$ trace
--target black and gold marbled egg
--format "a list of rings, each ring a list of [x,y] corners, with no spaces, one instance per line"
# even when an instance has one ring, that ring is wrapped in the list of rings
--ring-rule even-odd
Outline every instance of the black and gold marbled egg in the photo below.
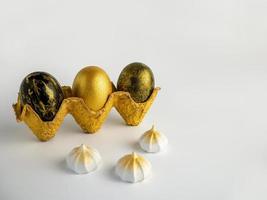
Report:
[[[145,102],[149,97],[153,91],[154,87],[154,76],[152,70],[146,65],[142,63],[136,62],[128,65],[124,68],[119,77],[117,84],[117,90],[120,91],[124,91],[129,92],[131,96],[134,101],[139,103],[141,102]]]
[[[22,105],[26,104],[30,105],[43,121],[52,121],[54,118],[64,98],[64,95],[61,87],[57,80],[51,75],[45,72],[33,72],[25,77],[21,84],[20,89],[19,95]]]

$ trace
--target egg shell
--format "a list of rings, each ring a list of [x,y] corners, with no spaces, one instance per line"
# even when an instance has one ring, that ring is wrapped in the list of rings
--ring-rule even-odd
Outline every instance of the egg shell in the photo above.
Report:
[[[20,89],[19,95],[22,105],[26,104],[30,105],[43,121],[52,121],[54,118],[64,98],[64,95],[61,87],[57,80],[51,75],[45,72],[33,72],[25,77],[21,84]]]
[[[149,98],[153,91],[154,87],[154,76],[152,70],[146,65],[142,63],[136,62],[128,65],[124,68],[120,74],[117,84],[117,87],[118,91],[122,91],[129,92],[132,98],[135,102],[140,103],[144,102]]]
[[[95,111],[97,111],[101,109],[105,104],[109,96],[112,92],[113,88],[112,89],[112,84],[107,74],[104,70],[99,67],[95,66],[88,66],[90,67],[86,67],[79,71],[74,80],[73,84],[72,89],[74,96],[82,98],[87,106],[91,109]]]

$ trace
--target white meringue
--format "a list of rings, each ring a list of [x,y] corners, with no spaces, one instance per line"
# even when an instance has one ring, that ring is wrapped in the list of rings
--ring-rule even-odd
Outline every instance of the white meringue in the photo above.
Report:
[[[71,169],[77,173],[79,174],[83,174],[88,173],[97,169],[101,162],[101,157],[97,150],[83,144],[78,147],[75,147],[68,155],[66,159],[68,165],[70,169]]]
[[[151,171],[151,166],[150,162],[143,157],[133,152],[132,154],[129,154],[122,157],[117,163],[115,171],[116,173],[123,181],[135,183],[136,182],[142,181],[150,175]]]
[[[168,143],[166,136],[160,133],[155,129],[154,125],[153,124],[152,128],[144,133],[139,140],[139,144],[140,146],[144,151],[153,153],[161,151],[165,149]]]

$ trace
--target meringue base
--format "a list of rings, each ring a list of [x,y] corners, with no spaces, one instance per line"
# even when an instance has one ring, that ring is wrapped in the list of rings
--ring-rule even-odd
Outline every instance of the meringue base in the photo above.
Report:
[[[120,177],[120,179],[126,182],[134,183],[143,181],[144,180],[150,176],[151,172],[151,166],[150,162],[143,157],[139,155],[137,155],[134,151],[132,154],[128,154],[124,156],[118,161],[115,169],[115,173]]]

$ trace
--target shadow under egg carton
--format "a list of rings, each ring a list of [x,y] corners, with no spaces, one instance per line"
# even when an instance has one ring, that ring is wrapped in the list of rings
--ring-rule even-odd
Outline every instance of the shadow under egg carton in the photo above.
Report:
[[[156,87],[146,102],[141,103],[137,103],[133,100],[128,92],[116,91],[109,95],[108,99],[103,108],[97,111],[94,111],[87,107],[82,98],[73,97],[71,87],[67,86],[63,86],[62,88],[64,95],[64,99],[56,115],[52,121],[42,121],[38,114],[33,110],[31,106],[27,104],[22,106],[19,97],[17,103],[12,105],[15,112],[17,121],[19,122],[24,121],[38,139],[42,141],[47,141],[55,136],[58,129],[62,123],[64,119],[67,114],[71,114],[82,129],[86,133],[94,133],[101,128],[101,126],[107,117],[113,105],[125,121],[127,125],[135,126],[139,124],[143,119],[153,102],[160,88]]]

